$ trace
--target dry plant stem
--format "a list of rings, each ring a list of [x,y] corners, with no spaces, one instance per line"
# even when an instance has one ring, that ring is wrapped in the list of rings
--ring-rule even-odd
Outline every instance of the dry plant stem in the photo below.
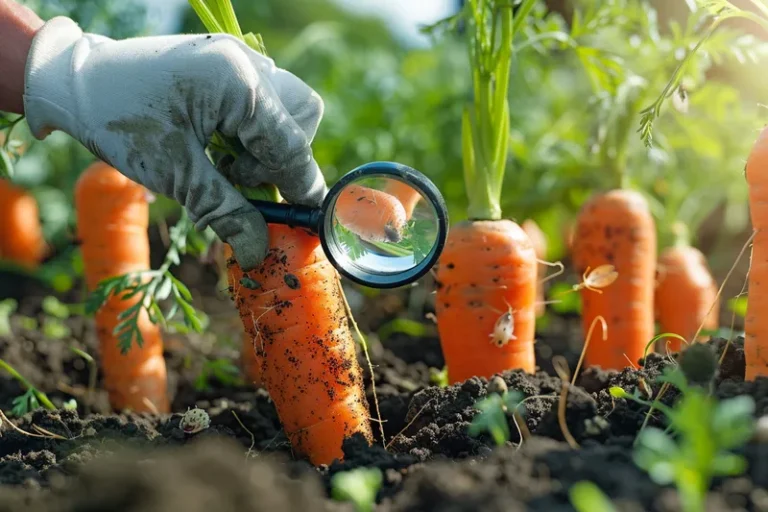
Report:
[[[735,308],[732,312],[732,316],[731,321],[729,328],[729,336],[718,362],[718,365],[722,365],[726,354],[729,348],[733,338],[733,329],[735,324],[736,312]],[[743,283],[740,293],[736,296],[737,298],[744,295],[748,284],[748,273]]]
[[[415,421],[432,401],[434,399],[429,399],[424,405],[414,416],[404,428],[394,436],[390,440],[385,446],[385,450],[388,450],[393,442],[407,430]]]
[[[386,448],[386,440],[377,396],[374,369],[370,357],[366,340],[362,334],[356,322],[343,290],[340,278],[337,273],[336,278],[336,282],[338,287],[339,293],[343,300],[347,314],[361,343],[371,376],[372,389],[375,407],[382,440],[382,445]]]
[[[521,442],[531,440],[532,435],[524,419],[520,413],[519,413],[516,408],[513,412],[513,420],[521,438]]]
[[[561,380],[561,389],[560,398],[558,406],[558,420],[562,434],[572,449],[579,449],[579,445],[569,431],[566,420],[566,411],[567,399],[570,386],[569,379],[569,373],[566,362],[564,357],[558,355],[552,358],[552,362],[555,370]]]
[[[733,273],[737,265],[752,242],[757,232],[758,231],[753,230],[752,234],[742,247],[735,261],[731,267],[718,290],[716,297],[716,301],[719,299],[726,284]],[[699,327],[693,339],[698,339],[700,333],[703,328],[704,322],[702,322]],[[713,303],[707,313],[708,315],[716,304]]]
[[[251,440],[251,444],[245,455],[246,459],[247,459],[252,451],[255,444],[255,437],[253,433],[244,425],[234,410],[231,411],[238,424],[249,434]]]
[[[25,436],[43,438],[52,438],[57,439],[68,440],[62,436],[55,434],[50,433],[46,435],[40,434],[36,434],[28,432],[18,427],[12,422],[9,420],[2,410],[0,410],[0,426],[4,422],[6,423],[14,430]]]
[[[571,385],[575,385],[576,380],[584,360],[586,352],[591,340],[593,332],[598,320],[601,322],[603,337],[603,341],[606,341],[607,337],[607,325],[605,320],[600,314],[593,319],[592,325],[591,324],[578,362],[571,381]]]
[[[546,277],[540,280],[539,283],[543,284],[561,275],[565,272],[565,268],[563,263],[559,261],[555,262],[550,262],[542,260],[537,259],[538,263],[546,266],[558,268],[557,272]]]
[[[654,403],[661,400],[661,399],[669,388],[669,383],[665,382],[660,389],[654,401],[646,414],[646,415],[639,431],[633,443],[635,446],[640,436],[640,435],[646,427],[651,415],[654,410]]]

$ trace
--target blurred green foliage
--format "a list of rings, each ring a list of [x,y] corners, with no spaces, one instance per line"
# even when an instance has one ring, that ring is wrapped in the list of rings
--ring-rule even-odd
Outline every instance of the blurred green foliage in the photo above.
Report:
[[[669,238],[668,228],[676,219],[688,223],[693,232],[717,205],[726,204],[725,228],[733,232],[747,226],[746,187],[742,173],[745,158],[766,112],[742,93],[740,84],[711,79],[712,66],[743,62],[742,68],[759,69],[768,46],[733,29],[720,31],[686,72],[684,98],[666,103],[654,133],[654,148],[645,148],[637,132],[638,112],[660,92],[685,50],[697,39],[701,16],[676,13],[675,21],[660,20],[650,1],[641,0],[572,0],[567,3],[567,17],[547,12],[542,1],[517,41],[510,86],[510,151],[502,201],[503,215],[519,220],[534,218],[549,237],[550,260],[563,256],[562,233],[581,204],[595,191],[615,185],[617,171],[625,172],[629,185],[646,192],[657,220],[662,247]],[[464,218],[466,206],[461,157],[461,110],[471,91],[468,58],[463,38],[453,31],[437,38],[429,48],[414,48],[393,36],[384,21],[347,12],[330,0],[234,0],[234,5],[243,29],[261,34],[272,59],[310,84],[325,100],[325,115],[312,148],[330,184],[354,167],[373,160],[395,160],[419,169],[435,181],[447,200],[452,223]],[[32,141],[23,125],[17,132],[28,145],[13,179],[32,190],[40,202],[46,237],[64,243],[72,236],[72,188],[80,172],[94,159],[85,149],[59,132],[42,142]],[[86,29],[122,38],[147,32],[147,19],[138,1],[30,0],[24,2],[46,17],[62,13],[75,17]],[[176,204],[160,197],[151,210],[156,220],[178,213]],[[179,29],[184,32],[203,31],[191,8],[184,12]]]

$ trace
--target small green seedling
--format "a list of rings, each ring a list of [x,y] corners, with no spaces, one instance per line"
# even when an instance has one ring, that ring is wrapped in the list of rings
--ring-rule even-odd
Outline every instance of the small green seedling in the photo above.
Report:
[[[439,387],[447,387],[449,384],[448,380],[447,365],[441,370],[434,368],[430,368],[430,382],[435,385]]]
[[[590,481],[583,480],[575,483],[569,490],[569,498],[572,506],[579,512],[616,512],[616,509],[610,500],[597,485]]]
[[[744,473],[747,461],[741,456],[730,451],[745,444],[753,435],[755,427],[753,416],[755,405],[752,397],[743,395],[718,402],[711,394],[711,368],[702,351],[697,349],[686,364],[690,366],[695,359],[699,366],[697,372],[684,371],[685,365],[666,370],[659,380],[675,386],[682,392],[682,396],[674,406],[670,407],[658,401],[652,404],[667,417],[673,435],[654,427],[647,427],[639,433],[634,454],[635,463],[649,473],[650,477],[660,485],[675,484],[679,492],[684,512],[703,511],[711,479],[716,476],[734,476]],[[632,395],[617,386],[609,390],[613,397],[629,399],[650,406],[650,402],[640,399],[638,389]],[[689,377],[699,377],[697,382]]]
[[[126,299],[138,296],[140,300],[117,316],[120,321],[112,333],[118,337],[120,350],[124,354],[128,352],[134,342],[140,347],[144,344],[139,325],[139,321],[142,310],[146,310],[152,322],[167,327],[180,311],[183,318],[183,326],[195,332],[202,332],[205,327],[205,316],[192,306],[192,294],[186,286],[170,272],[170,268],[181,263],[181,255],[188,253],[188,243],[195,224],[183,213],[181,219],[170,230],[170,243],[163,263],[159,269],[130,273],[103,280],[89,296],[86,301],[85,308],[87,314],[95,314],[112,295],[119,295]],[[163,312],[160,302],[170,298],[173,306],[167,312]]]
[[[474,406],[479,412],[474,418],[468,429],[468,434],[474,437],[486,432],[490,434],[496,445],[503,445],[510,439],[510,432],[507,418],[507,414],[524,414],[524,407],[521,403],[523,399],[522,393],[515,391],[508,391],[505,384],[493,386],[493,384],[499,381],[503,384],[503,380],[499,378],[494,378],[489,386],[490,395],[476,402]]]
[[[0,368],[4,370],[26,388],[25,393],[13,399],[12,404],[11,414],[17,417],[21,417],[29,412],[42,406],[49,410],[56,410],[56,408],[46,395],[35,387],[13,367],[5,361],[0,358]]]
[[[377,494],[383,482],[383,476],[380,468],[367,468],[361,467],[349,471],[336,473],[331,479],[331,495],[334,500],[352,502],[357,512],[371,512],[374,507]]]

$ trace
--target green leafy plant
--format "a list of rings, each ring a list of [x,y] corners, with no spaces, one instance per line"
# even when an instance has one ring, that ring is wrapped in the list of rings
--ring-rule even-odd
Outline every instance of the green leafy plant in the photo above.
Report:
[[[194,382],[195,389],[199,391],[210,389],[211,379],[215,379],[222,384],[226,386],[234,386],[241,385],[243,382],[239,368],[229,360],[224,358],[218,358],[204,361],[203,365],[200,372]]]
[[[196,332],[203,332],[205,325],[205,316],[192,305],[192,294],[186,286],[170,272],[171,267],[180,264],[181,255],[186,254],[188,247],[188,238],[193,228],[193,222],[183,213],[181,219],[171,228],[169,233],[170,243],[163,264],[156,270],[152,270],[130,273],[102,280],[86,299],[85,310],[87,314],[95,314],[112,295],[124,298],[139,297],[137,303],[118,315],[120,321],[113,331],[118,338],[120,351],[127,354],[134,342],[140,347],[144,344],[138,322],[142,311],[146,311],[150,319],[153,323],[165,326],[180,313],[185,326]],[[170,309],[165,313],[159,303],[170,298],[172,302]]]
[[[644,428],[638,436],[634,454],[635,464],[647,471],[651,478],[660,485],[675,484],[680,495],[684,512],[703,511],[707,493],[713,477],[720,476],[737,476],[746,470],[746,459],[731,451],[745,444],[752,436],[754,431],[754,401],[750,396],[744,395],[718,401],[710,393],[710,378],[706,384],[692,384],[683,369],[676,367],[664,372],[658,381],[671,383],[681,391],[682,397],[671,407],[657,401],[652,405],[664,414],[669,423],[669,432],[653,427]],[[638,389],[632,395],[620,388],[613,387],[610,391],[613,397],[629,399],[651,407],[650,402],[640,398]]]
[[[2,369],[19,382],[26,390],[23,394],[13,399],[11,414],[17,417],[19,417],[42,406],[49,410],[56,410],[56,408],[49,399],[46,394],[39,390],[34,386],[12,366],[0,358],[0,369]]]
[[[496,445],[502,445],[510,439],[510,433],[507,416],[516,414],[520,415],[524,413],[524,407],[522,403],[523,397],[522,393],[515,391],[505,391],[500,394],[495,392],[475,403],[474,407],[480,412],[473,419],[468,430],[469,436],[477,436],[483,433],[489,433]]]
[[[331,480],[331,495],[334,500],[352,502],[357,512],[371,512],[374,507],[377,494],[383,482],[383,476],[379,468],[371,468],[362,467],[347,471],[334,474]]]
[[[21,156],[24,145],[22,141],[12,138],[14,129],[24,120],[24,116],[18,116],[12,119],[4,115],[0,115],[0,179],[12,179],[14,172],[14,166]]]
[[[691,64],[701,51],[707,49],[707,45],[710,41],[717,40],[716,33],[723,23],[729,20],[741,18],[752,21],[763,29],[768,29],[768,3],[764,0],[750,0],[750,4],[754,7],[757,12],[740,8],[728,0],[693,0],[687,2],[697,20],[698,24],[707,24],[706,29],[691,48],[686,48],[686,53],[684,57],[675,68],[659,96],[647,107],[641,111],[640,126],[638,130],[644,143],[649,147],[653,144],[653,132],[654,122],[659,118],[664,102],[679,93],[679,87],[686,73],[690,71]],[[735,51],[738,60],[755,62],[758,52],[750,51],[748,47],[741,50],[742,45],[734,44],[729,47],[727,51]],[[752,38],[742,36],[741,41],[757,46]]]

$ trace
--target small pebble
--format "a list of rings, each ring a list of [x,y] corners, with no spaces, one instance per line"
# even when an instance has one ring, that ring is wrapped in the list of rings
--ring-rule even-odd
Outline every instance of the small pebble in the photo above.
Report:
[[[488,394],[496,393],[500,395],[503,395],[508,392],[508,387],[504,380],[498,375],[492,378],[489,383],[487,390]]]

